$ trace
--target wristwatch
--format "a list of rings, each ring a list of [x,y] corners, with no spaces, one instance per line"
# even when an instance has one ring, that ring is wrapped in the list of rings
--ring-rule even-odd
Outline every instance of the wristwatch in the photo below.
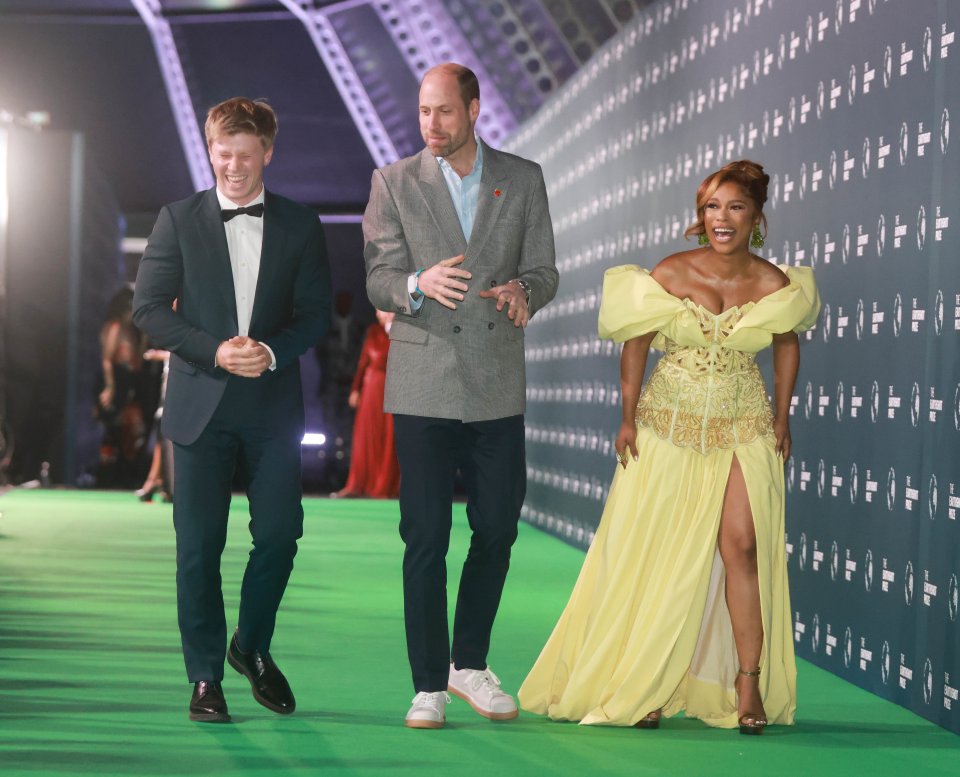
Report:
[[[515,278],[510,282],[516,283],[522,289],[524,293],[526,298],[526,302],[529,303],[531,294],[531,288],[530,284],[526,281],[520,278]]]
[[[423,271],[422,269],[409,275],[407,281],[407,290],[410,297],[415,301],[419,301],[424,296],[422,291],[418,288],[418,278]]]

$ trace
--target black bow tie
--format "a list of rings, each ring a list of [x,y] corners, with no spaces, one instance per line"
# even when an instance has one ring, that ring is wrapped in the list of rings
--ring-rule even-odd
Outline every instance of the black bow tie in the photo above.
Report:
[[[225,209],[221,210],[221,214],[223,222],[227,222],[236,216],[241,215],[247,215],[259,218],[263,217],[264,209],[264,203],[259,203],[246,207],[242,207],[235,209]]]

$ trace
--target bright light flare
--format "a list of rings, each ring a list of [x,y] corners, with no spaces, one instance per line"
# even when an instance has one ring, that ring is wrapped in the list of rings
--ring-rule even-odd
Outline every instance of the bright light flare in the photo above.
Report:
[[[316,433],[308,432],[305,433],[301,442],[302,446],[321,446],[325,444],[326,440],[326,436],[321,433]]]

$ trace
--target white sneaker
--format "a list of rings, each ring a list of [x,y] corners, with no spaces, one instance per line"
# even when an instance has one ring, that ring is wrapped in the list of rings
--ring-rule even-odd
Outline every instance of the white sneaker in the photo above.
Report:
[[[438,692],[419,692],[412,701],[412,705],[405,718],[405,726],[413,728],[432,729],[443,728],[445,721],[445,706],[451,700],[446,692],[440,691]]]
[[[466,669],[457,670],[451,662],[448,683],[449,692],[468,702],[477,713],[491,720],[506,720],[518,717],[518,711],[514,698],[500,689],[500,681],[488,666],[485,670]]]

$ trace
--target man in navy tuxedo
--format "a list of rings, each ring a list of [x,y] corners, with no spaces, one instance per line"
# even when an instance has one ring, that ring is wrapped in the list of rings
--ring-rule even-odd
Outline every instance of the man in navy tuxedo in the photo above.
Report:
[[[273,110],[264,102],[235,97],[211,108],[204,128],[217,186],[162,208],[139,266],[134,302],[135,323],[171,355],[162,427],[174,448],[178,618],[188,679],[194,686],[188,713],[193,721],[224,722],[231,720],[221,687],[225,659],[250,681],[256,701],[281,715],[295,711],[294,695],[269,653],[278,608],[291,571],[303,523],[300,445],[305,423],[298,357],[314,345],[328,328],[331,292],[323,229],[314,213],[263,188],[263,171],[271,160],[277,123]],[[228,648],[219,563],[225,543],[232,484],[236,470],[243,472],[249,500],[253,546],[243,578],[238,625]]]

